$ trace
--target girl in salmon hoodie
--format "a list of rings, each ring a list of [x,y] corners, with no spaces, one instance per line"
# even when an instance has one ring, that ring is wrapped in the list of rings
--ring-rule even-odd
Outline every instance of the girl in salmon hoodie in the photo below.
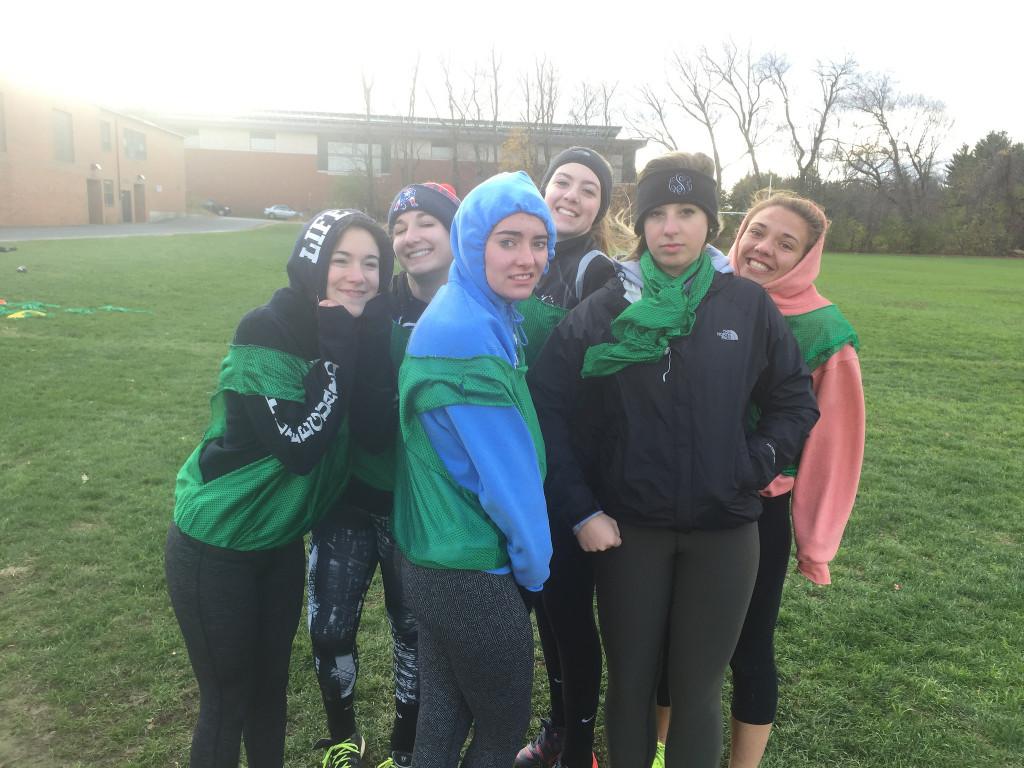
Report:
[[[836,306],[818,293],[813,282],[819,274],[828,220],[814,202],[788,193],[777,193],[757,201],[743,220],[729,256],[736,274],[762,285],[790,325],[809,369],[820,415],[798,459],[762,491],[763,515],[759,518],[760,562],[751,602],[732,661],[733,683],[730,768],[752,768],[761,763],[778,705],[778,682],[773,650],[774,634],[789,557],[792,524],[799,572],[816,584],[830,584],[829,563],[835,555],[857,494],[865,442],[865,411],[856,332]]]

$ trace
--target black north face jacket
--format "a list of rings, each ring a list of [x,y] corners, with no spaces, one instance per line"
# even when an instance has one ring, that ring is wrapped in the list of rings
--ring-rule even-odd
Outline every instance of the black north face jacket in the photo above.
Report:
[[[545,490],[553,524],[572,527],[599,510],[627,523],[686,531],[731,528],[757,519],[761,510],[757,492],[795,459],[818,416],[809,374],[795,340],[779,311],[759,285],[733,275],[717,274],[697,310],[693,332],[670,342],[669,354],[656,362],[633,364],[610,376],[581,379],[580,372],[587,347],[612,340],[611,321],[629,305],[618,280],[612,280],[573,310],[557,327],[527,376],[545,440],[548,468]],[[761,414],[755,431],[749,426],[749,403],[757,404]]]

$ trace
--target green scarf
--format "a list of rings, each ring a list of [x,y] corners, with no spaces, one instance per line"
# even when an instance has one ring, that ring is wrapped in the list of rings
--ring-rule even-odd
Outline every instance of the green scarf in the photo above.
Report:
[[[655,361],[665,355],[673,338],[690,334],[695,321],[696,309],[707,293],[715,273],[708,251],[704,250],[683,274],[673,278],[661,270],[655,263],[649,251],[643,252],[640,262],[644,283],[641,299],[627,307],[612,323],[611,330],[616,342],[596,345],[587,350],[581,372],[583,378],[610,375],[634,363]]]

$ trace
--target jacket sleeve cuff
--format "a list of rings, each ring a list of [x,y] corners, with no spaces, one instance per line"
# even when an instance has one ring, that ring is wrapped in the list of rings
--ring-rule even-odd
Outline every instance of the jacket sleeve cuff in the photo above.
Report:
[[[582,528],[585,524],[598,515],[602,513],[602,510],[598,509],[588,515],[577,523],[572,526],[572,531],[574,535],[578,533]]]

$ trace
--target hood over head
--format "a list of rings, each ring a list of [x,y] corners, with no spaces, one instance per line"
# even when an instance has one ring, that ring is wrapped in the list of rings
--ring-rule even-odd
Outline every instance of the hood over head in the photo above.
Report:
[[[315,304],[326,295],[327,275],[332,255],[342,234],[350,227],[357,226],[369,232],[376,242],[380,252],[380,293],[389,292],[394,263],[394,252],[390,239],[384,229],[365,213],[354,209],[327,209],[316,214],[305,226],[298,237],[287,265],[290,286]]]
[[[520,347],[526,341],[519,326],[522,320],[513,303],[499,296],[490,288],[485,275],[484,253],[487,240],[497,224],[509,216],[522,212],[534,216],[544,222],[548,235],[548,260],[553,256],[556,238],[555,228],[546,204],[528,174],[521,172],[497,174],[476,187],[466,196],[455,215],[450,232],[453,257],[448,283],[441,288],[425,310],[410,339],[407,353],[413,356],[439,356],[466,358],[484,355],[499,356],[514,365],[518,364]]]
[[[476,187],[466,196],[455,215],[450,232],[453,257],[449,278],[477,297],[497,307],[507,306],[511,303],[498,296],[488,285],[485,274],[484,255],[486,241],[498,223],[511,215],[525,213],[535,216],[544,222],[548,235],[548,261],[554,256],[556,239],[555,227],[547,206],[530,177],[523,170],[512,173],[499,173]]]
[[[783,315],[793,315],[802,314],[830,305],[830,301],[818,293],[814,283],[820,271],[826,233],[826,229],[799,262],[788,272],[780,277],[762,285]],[[737,232],[736,237],[728,255],[729,261],[735,274],[741,274],[739,267],[739,244],[749,225],[752,215],[748,214],[744,219]]]

